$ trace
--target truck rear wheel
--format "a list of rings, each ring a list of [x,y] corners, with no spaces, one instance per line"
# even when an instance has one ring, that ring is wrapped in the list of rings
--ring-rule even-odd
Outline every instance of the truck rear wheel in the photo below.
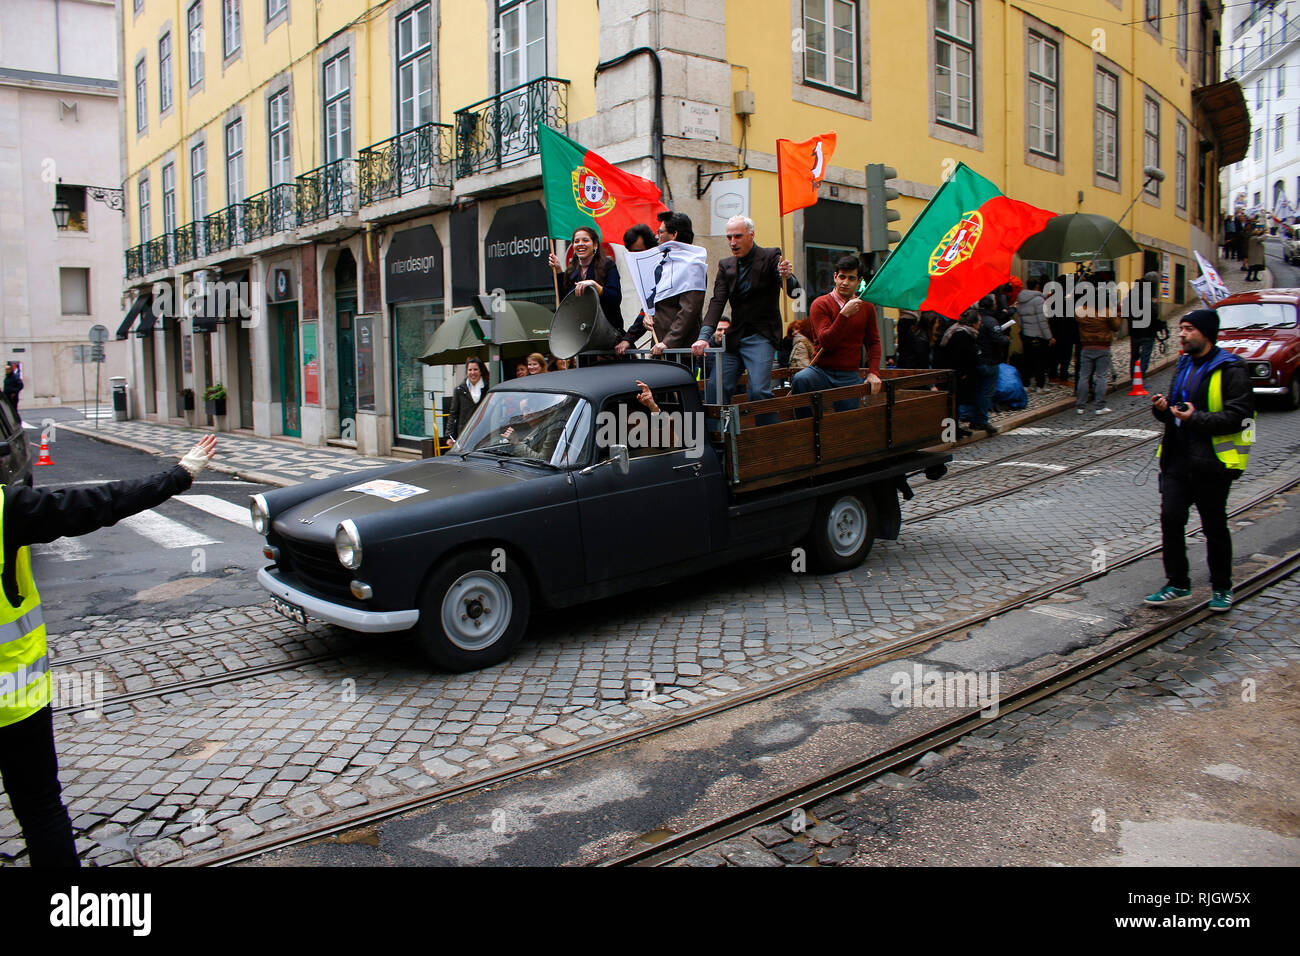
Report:
[[[854,568],[863,562],[869,553],[874,542],[877,523],[873,501],[867,493],[859,491],[827,496],[820,500],[808,540],[810,553],[815,571],[840,571]]]
[[[450,556],[432,571],[421,592],[419,621],[416,627],[416,636],[425,655],[438,668],[457,673],[489,667],[505,659],[525,632],[530,610],[530,589],[522,568],[501,551],[478,547]]]

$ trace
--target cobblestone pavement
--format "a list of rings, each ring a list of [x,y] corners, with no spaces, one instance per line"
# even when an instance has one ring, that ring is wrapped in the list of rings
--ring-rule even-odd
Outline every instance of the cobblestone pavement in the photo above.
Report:
[[[950,781],[949,772],[965,760],[980,759],[993,752],[1022,766],[1032,759],[1029,753],[1049,740],[1142,720],[1159,712],[1185,713],[1207,708],[1239,695],[1266,672],[1300,662],[1300,635],[1294,625],[1300,613],[1300,579],[1294,576],[1235,606],[1231,613],[1194,625],[1165,641],[1057,695],[1006,715],[939,751],[931,751],[902,772],[890,772],[860,788],[809,806],[802,816],[755,829],[683,859],[676,866],[880,865],[891,862],[877,857],[916,829],[914,803],[929,801],[975,800],[977,795]],[[952,834],[932,834],[927,843],[937,852],[954,839]],[[1231,765],[1223,765],[1222,773],[1245,772]]]

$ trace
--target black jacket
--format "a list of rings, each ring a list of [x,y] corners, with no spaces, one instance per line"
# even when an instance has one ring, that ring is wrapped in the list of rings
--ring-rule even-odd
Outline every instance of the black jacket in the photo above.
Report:
[[[1200,375],[1194,383],[1189,398],[1196,411],[1186,421],[1179,423],[1172,413],[1153,410],[1154,416],[1166,426],[1161,447],[1161,471],[1177,470],[1192,477],[1219,478],[1233,478],[1241,473],[1225,467],[1214,453],[1212,436],[1239,432],[1254,414],[1254,397],[1246,364],[1239,357],[1229,355],[1221,360],[1223,410],[1216,413],[1207,412],[1209,384],[1214,372]],[[1173,382],[1177,382],[1184,363],[1191,363],[1194,371],[1198,366],[1185,354],[1175,371]],[[1208,362],[1222,352],[1216,346],[1207,357]],[[1179,399],[1170,386],[1169,401],[1175,405]]]
[[[777,348],[782,337],[782,323],[780,307],[782,284],[778,270],[781,253],[780,248],[763,248],[756,245],[751,249],[749,288],[744,294],[738,290],[738,259],[734,256],[721,260],[717,270],[713,292],[702,325],[715,330],[722,318],[724,306],[730,305],[730,327],[727,334],[728,352],[738,352],[742,338],[759,334]],[[792,297],[800,287],[793,273],[785,284],[785,291]]]
[[[920,369],[929,368],[931,360],[929,338],[918,330],[917,319],[914,315],[900,315],[897,328],[897,338],[895,359],[897,368],[904,369]]]
[[[4,568],[2,577],[4,594],[14,608],[21,603],[16,581],[16,556],[21,547],[51,542],[59,538],[84,535],[156,506],[191,487],[192,480],[188,472],[178,464],[168,470],[144,478],[107,483],[93,487],[50,490],[29,488],[21,484],[3,486],[3,521]]]
[[[976,331],[967,327],[952,327],[945,334],[935,354],[934,367],[952,369],[956,375],[956,397],[958,405],[974,405],[977,393],[977,370],[981,362]]]
[[[17,394],[24,388],[23,383],[16,373],[10,372],[5,375],[3,383],[3,391],[7,394]]]
[[[468,388],[467,383],[463,382],[454,389],[446,421],[446,437],[454,439],[458,438],[460,431],[469,420],[485,396],[488,390],[486,382],[482,382],[479,401],[475,402]]]
[[[980,356],[980,364],[987,366],[998,366],[1004,361],[1010,340],[1009,336],[1001,332],[995,315],[981,309],[978,333],[978,344]]]

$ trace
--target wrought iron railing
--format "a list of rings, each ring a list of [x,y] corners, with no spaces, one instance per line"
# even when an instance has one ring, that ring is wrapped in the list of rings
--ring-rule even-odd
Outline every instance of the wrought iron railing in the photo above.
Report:
[[[1238,78],[1252,72],[1290,43],[1295,41],[1300,33],[1295,24],[1284,22],[1270,33],[1262,36],[1252,50],[1241,49],[1234,62],[1229,55],[1230,62],[1226,66],[1224,72],[1227,79]]]
[[[144,245],[144,270],[146,274],[167,268],[171,263],[171,258],[169,254],[171,246],[171,233],[148,240]]]
[[[463,177],[501,167],[537,155],[539,148],[536,129],[541,124],[567,132],[567,93],[569,80],[544,77],[455,111],[456,177]]]
[[[251,240],[268,237],[293,228],[297,225],[297,186],[293,183],[282,183],[250,197],[244,201],[243,223],[246,240]]]
[[[143,277],[144,272],[144,244],[125,249],[126,279]]]
[[[173,234],[174,238],[173,250],[174,256],[174,264],[182,264],[202,257],[207,254],[206,244],[204,240],[205,230],[203,221],[188,223],[177,228]]]
[[[360,203],[364,205],[435,186],[451,186],[452,128],[446,124],[429,123],[360,150],[358,158],[358,187]]]
[[[243,225],[244,213],[244,202],[233,204],[205,217],[202,224],[207,253],[226,251],[245,242]]]
[[[297,176],[297,202],[298,224],[303,225],[324,220],[333,216],[353,214],[357,211],[356,165],[352,158],[344,158]]]

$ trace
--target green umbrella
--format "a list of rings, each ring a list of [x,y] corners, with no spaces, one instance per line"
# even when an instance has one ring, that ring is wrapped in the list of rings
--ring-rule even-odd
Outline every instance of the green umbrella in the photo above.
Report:
[[[464,307],[453,310],[436,330],[426,346],[420,361],[430,365],[446,365],[461,364],[471,357],[486,359],[488,348],[478,331],[475,312],[472,308]]]
[[[541,305],[527,301],[508,301],[502,302],[503,308],[494,314],[495,324],[492,337],[496,343],[501,344],[524,342],[534,342],[547,343],[554,312]]]
[[[1114,220],[1101,215],[1078,213],[1058,216],[1049,221],[1043,230],[1027,239],[1017,252],[1022,259],[1059,263],[1068,262],[1079,263],[1096,260],[1109,260],[1140,252],[1140,248],[1126,231],[1119,227]]]

